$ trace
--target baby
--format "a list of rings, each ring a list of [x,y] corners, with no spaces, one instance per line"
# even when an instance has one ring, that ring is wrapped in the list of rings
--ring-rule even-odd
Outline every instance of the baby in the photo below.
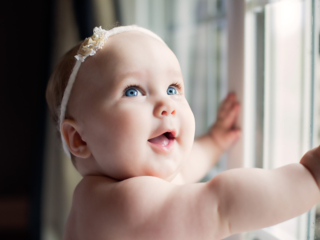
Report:
[[[141,240],[202,239],[221,239],[233,234],[262,228],[273,225],[297,216],[311,209],[320,199],[320,148],[313,149],[303,156],[299,164],[291,164],[274,170],[252,169],[237,169],[225,171],[206,183],[197,183],[217,161],[222,152],[226,151],[240,135],[240,131],[234,127],[239,110],[239,105],[234,94],[229,94],[220,106],[216,123],[211,127],[208,133],[194,140],[195,124],[193,114],[184,95],[184,84],[179,64],[174,54],[157,35],[145,29],[134,26],[126,26],[106,31],[100,28],[95,28],[93,36],[71,50],[65,55],[51,76],[47,90],[47,101],[53,118],[61,132],[63,146],[83,178],[75,189],[72,207],[68,220],[64,236],[65,240],[92,239],[96,240],[137,239]]]

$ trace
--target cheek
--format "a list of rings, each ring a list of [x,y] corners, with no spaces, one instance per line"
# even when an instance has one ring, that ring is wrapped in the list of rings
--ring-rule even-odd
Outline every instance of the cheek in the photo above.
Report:
[[[133,140],[140,137],[144,137],[146,135],[148,127],[150,124],[150,117],[148,113],[144,107],[142,105],[142,107],[120,108],[112,117],[112,121],[117,134],[117,136],[121,137],[123,141],[129,140]]]
[[[101,151],[105,151],[110,153],[114,153],[112,157],[134,158],[135,155],[138,159],[138,155],[141,154],[141,150],[139,148],[143,142],[147,141],[148,136],[147,136],[150,123],[150,120],[147,112],[145,108],[141,107],[122,107],[116,109],[110,114],[104,118],[106,121],[100,121],[99,125],[101,126],[101,143],[103,143]]]

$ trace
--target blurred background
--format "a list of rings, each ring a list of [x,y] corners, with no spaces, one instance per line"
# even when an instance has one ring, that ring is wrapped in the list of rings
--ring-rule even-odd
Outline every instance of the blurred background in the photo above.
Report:
[[[149,29],[161,36],[179,59],[186,86],[186,97],[194,113],[196,121],[196,136],[206,132],[215,120],[219,102],[231,91],[236,92],[243,109],[238,123],[243,132],[243,137],[230,151],[222,156],[219,162],[202,181],[206,181],[227,169],[238,167],[255,167],[268,169],[299,161],[303,153],[319,144],[319,40],[319,0],[90,0],[37,0],[33,1],[7,1],[2,4],[0,18],[1,33],[0,46],[2,50],[0,72],[3,80],[0,89],[3,135],[1,139],[0,182],[0,239],[7,240],[26,239],[61,240],[71,205],[73,190],[81,178],[68,158],[63,152],[45,103],[45,89],[51,72],[63,54],[80,41],[92,35],[93,27],[100,26],[107,30],[115,26],[135,24]],[[320,208],[315,207],[310,212],[281,224],[252,232],[233,236],[227,239],[294,240],[320,239]]]

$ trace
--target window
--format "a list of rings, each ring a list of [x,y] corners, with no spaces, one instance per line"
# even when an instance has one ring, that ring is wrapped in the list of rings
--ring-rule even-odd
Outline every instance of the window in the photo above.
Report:
[[[243,145],[242,162],[238,162],[238,167],[258,167],[268,169],[276,168],[291,163],[298,162],[305,152],[317,145],[316,122],[315,88],[316,78],[315,55],[317,48],[313,38],[316,28],[316,5],[319,1],[303,0],[275,1],[249,0],[244,3],[245,8],[243,17],[244,25],[244,76],[242,92],[243,96]],[[264,240],[281,239],[295,240],[314,239],[315,227],[315,208],[308,213],[274,226],[238,236],[238,239],[260,239]],[[236,81],[230,77],[228,81]]]

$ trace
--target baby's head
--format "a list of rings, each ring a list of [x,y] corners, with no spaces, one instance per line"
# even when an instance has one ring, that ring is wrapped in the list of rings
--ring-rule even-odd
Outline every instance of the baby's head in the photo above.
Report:
[[[111,36],[105,42],[104,46],[93,55],[87,58],[81,64],[71,91],[63,121],[59,122],[60,106],[65,88],[76,61],[75,56],[79,46],[77,46],[68,52],[54,71],[50,79],[47,90],[47,101],[54,120],[59,126],[74,163],[79,172],[83,175],[104,175],[119,180],[137,176],[155,176],[170,181],[180,170],[191,149],[193,141],[195,128],[194,116],[184,95],[184,84],[179,64],[173,52],[161,41],[152,35],[136,30],[131,30]]]

